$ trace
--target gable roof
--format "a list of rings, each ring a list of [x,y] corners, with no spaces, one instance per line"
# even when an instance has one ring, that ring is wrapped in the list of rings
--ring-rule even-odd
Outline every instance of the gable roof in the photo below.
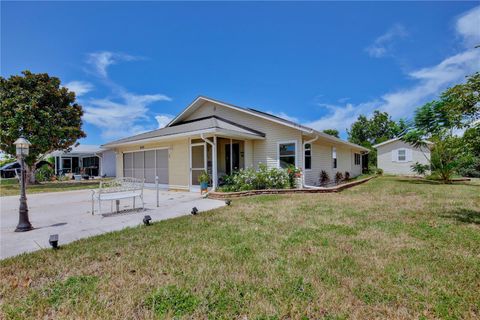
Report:
[[[199,108],[204,102],[209,102],[235,110],[292,128],[299,130],[303,133],[308,135],[322,137],[323,139],[349,146],[364,151],[368,152],[369,149],[313,129],[268,113],[251,108],[241,107],[215,99],[204,96],[199,96],[192,102],[185,109],[163,128],[121,139],[102,145],[102,147],[110,148],[121,144],[137,142],[143,140],[147,141],[185,135],[195,133],[201,129],[203,133],[210,132],[218,132],[223,130],[223,132],[244,134],[251,138],[264,138],[266,134],[225,119],[214,116],[187,121],[183,121],[185,118]],[[217,119],[216,125],[210,122],[205,122],[206,119]],[[229,125],[234,126],[228,128]]]
[[[394,138],[383,142],[372,146],[374,148],[375,148],[392,143],[393,142],[395,142],[401,140],[401,139],[397,137],[398,138]],[[423,142],[427,143],[425,144],[433,145],[433,143],[429,141],[425,140]]]
[[[265,119],[288,126],[297,129],[307,131],[313,130],[309,128],[288,120],[251,108],[242,107],[228,103],[215,99],[200,95],[191,103],[177,116],[166,126],[171,126],[182,121],[185,117],[192,113],[196,110],[205,102],[210,102],[235,110],[259,117]]]
[[[174,126],[176,123],[180,123],[183,119],[196,110],[205,102],[210,102],[235,110],[271,121],[283,125],[299,130],[306,134],[315,135],[331,141],[347,145],[367,152],[370,151],[368,148],[346,141],[316,130],[283,118],[261,111],[251,108],[242,107],[208,97],[200,95],[191,103],[177,116],[166,126]]]
[[[205,133],[214,132],[234,134],[241,136],[246,136],[253,138],[261,139],[265,137],[265,134],[261,132],[222,118],[215,116],[211,116],[209,117],[201,118],[183,122],[178,124],[173,124],[163,128],[147,132],[118,140],[102,145],[105,147],[112,147],[120,144],[133,143],[141,140],[146,141],[155,139],[156,140],[163,138],[171,138],[176,136],[180,136],[197,132]]]

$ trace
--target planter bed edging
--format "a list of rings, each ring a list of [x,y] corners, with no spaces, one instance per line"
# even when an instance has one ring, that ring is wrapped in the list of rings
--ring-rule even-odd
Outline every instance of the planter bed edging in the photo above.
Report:
[[[295,189],[275,189],[253,190],[233,192],[211,192],[208,194],[208,198],[221,200],[229,198],[234,198],[252,196],[256,195],[275,194],[286,194],[309,193],[331,193],[338,192],[343,190],[366,182],[376,177],[377,176],[372,176],[363,179],[339,185],[338,186],[319,189],[311,189],[307,188]]]

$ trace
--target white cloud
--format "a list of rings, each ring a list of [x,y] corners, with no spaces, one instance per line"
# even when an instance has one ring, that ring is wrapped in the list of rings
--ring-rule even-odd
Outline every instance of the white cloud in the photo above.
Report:
[[[365,102],[357,104],[337,104],[333,105],[319,104],[327,109],[327,115],[319,119],[306,124],[306,125],[314,128],[320,130],[331,128],[335,128],[343,132],[347,128],[355,121],[360,114],[369,115],[375,110],[387,111],[394,119],[398,119],[402,117],[411,117],[415,109],[424,103],[437,97],[444,90],[449,86],[464,81],[465,77],[472,74],[480,69],[480,49],[467,49],[457,54],[448,57],[436,65],[412,71],[406,75],[417,82],[413,86],[403,89],[386,93],[378,98]],[[475,22],[473,13],[479,13],[478,7],[459,18],[457,26],[461,23],[462,27],[457,28],[459,35],[466,41],[472,39],[472,29],[468,27],[470,24],[465,21]]]
[[[382,35],[375,39],[373,43],[365,49],[368,54],[372,57],[378,58],[383,57],[392,51],[395,38],[396,39],[401,38],[405,38],[408,34],[407,30],[403,25],[399,24],[395,24]]]
[[[171,98],[163,94],[134,94],[109,79],[108,74],[108,67],[122,61],[129,61],[138,60],[142,58],[120,53],[105,51],[88,54],[87,63],[93,67],[94,74],[100,77],[103,83],[112,89],[112,96],[99,99],[91,99],[83,104],[85,112],[83,119],[101,129],[102,137],[106,139],[115,139],[155,129],[157,128],[152,122],[151,112],[149,108],[153,103],[164,101],[171,101]],[[160,126],[160,121],[157,115],[155,118]]]
[[[156,118],[158,124],[158,128],[163,128],[169,123],[173,120],[174,116],[167,114],[161,114],[156,116],[155,115],[155,120]]]
[[[88,54],[87,61],[88,64],[92,65],[96,74],[104,78],[108,77],[107,69],[109,66],[117,63],[121,61],[132,61],[141,59],[142,58],[122,53],[106,51],[102,51]]]
[[[83,81],[72,81],[63,85],[71,91],[75,92],[76,96],[77,97],[81,96],[93,90],[95,88],[94,87],[91,83]]]
[[[149,110],[148,106],[155,102],[164,101],[170,101],[170,98],[162,94],[148,95],[138,95],[130,93],[122,93],[116,100],[107,98],[101,99],[93,99],[86,103],[85,109],[84,120],[98,127],[102,130],[102,137],[108,139],[114,139],[144,132],[150,129],[156,129],[146,124],[152,118],[148,116]]]
[[[464,43],[466,46],[471,48],[476,45],[480,45],[480,5],[463,14],[463,15],[458,18],[456,25],[456,31],[463,37]]]

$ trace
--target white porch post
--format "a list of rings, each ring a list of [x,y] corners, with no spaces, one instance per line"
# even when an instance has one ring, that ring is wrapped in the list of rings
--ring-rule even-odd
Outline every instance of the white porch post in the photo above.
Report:
[[[57,156],[55,156],[54,159],[55,161],[54,162],[55,168],[54,169],[55,175],[58,175],[57,164]]]
[[[212,162],[213,180],[213,185],[212,187],[214,192],[216,190],[218,183],[218,179],[217,160],[217,138],[215,135],[213,138],[212,158],[213,164]]]
[[[233,172],[233,140],[234,139],[230,138],[230,174],[234,173]]]
[[[59,165],[60,171],[62,174],[63,172],[63,165],[62,156],[59,156],[60,166]]]

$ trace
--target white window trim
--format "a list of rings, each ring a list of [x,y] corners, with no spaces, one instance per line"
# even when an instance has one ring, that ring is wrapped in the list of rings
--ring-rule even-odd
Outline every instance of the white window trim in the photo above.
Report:
[[[306,143],[305,145],[304,143],[303,156],[303,163],[304,171],[311,171],[312,169],[312,150],[313,144],[311,143]],[[306,159],[305,151],[307,150],[306,148],[306,144],[310,144],[310,167],[311,165],[310,169],[306,169],[306,163],[305,159]]]
[[[337,149],[336,147],[332,147],[331,150],[331,163],[332,169],[338,169],[338,160]],[[334,164],[334,159],[336,159],[336,167]],[[335,157],[334,158],[334,153],[335,153]],[[335,152],[334,151],[335,149]]]
[[[408,156],[407,154],[408,152],[406,148],[400,148],[396,150],[396,162],[402,163],[409,162],[408,160]],[[405,160],[400,160],[399,157],[399,152],[401,151],[405,151]]]
[[[295,144],[295,167],[299,168],[298,167],[298,145],[297,140],[291,140],[289,141],[277,141],[277,168],[281,168],[280,163],[280,145],[283,144]]]

